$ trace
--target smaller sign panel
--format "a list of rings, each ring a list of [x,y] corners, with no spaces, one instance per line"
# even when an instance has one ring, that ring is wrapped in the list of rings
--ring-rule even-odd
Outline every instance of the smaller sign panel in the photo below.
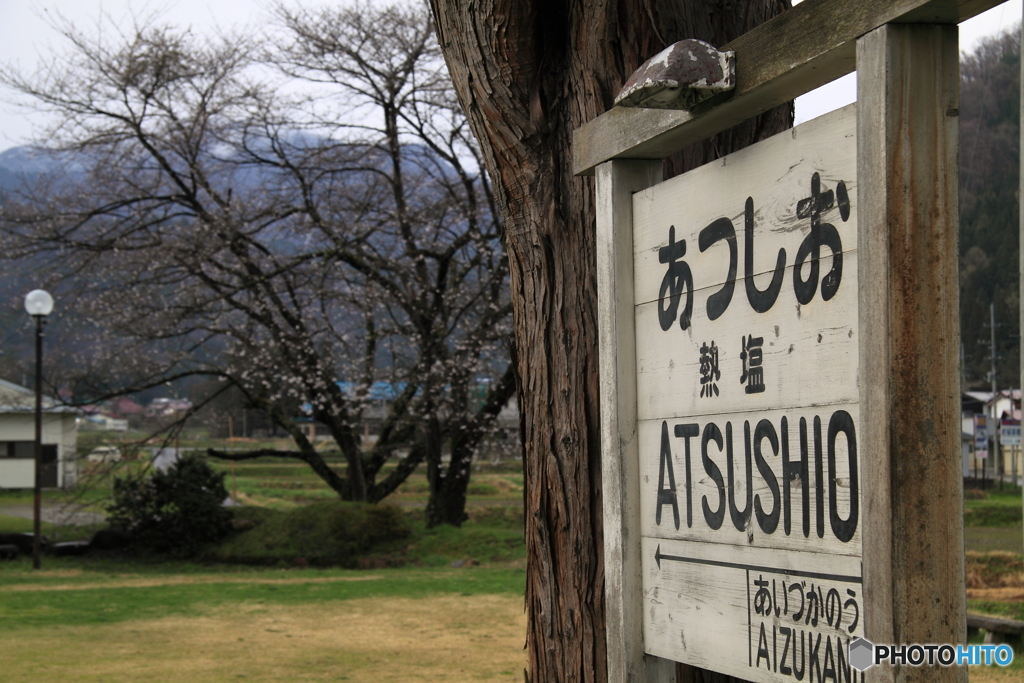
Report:
[[[976,459],[986,459],[988,454],[988,434],[987,417],[984,415],[974,415],[974,438],[975,442],[974,455]]]
[[[648,602],[648,633],[644,636],[650,650],[681,653],[688,663],[756,681],[834,681],[864,683],[863,674],[852,667],[847,654],[850,641],[864,635],[864,595],[859,563],[852,563],[846,573],[840,573],[823,553],[791,551],[774,557],[774,564],[757,564],[764,559],[739,546],[643,538],[643,555],[654,560],[647,568],[645,579],[651,587]]]
[[[1020,446],[1021,442],[1021,420],[1014,420],[1005,419],[1001,421],[1000,430],[1000,443],[1004,446]]]

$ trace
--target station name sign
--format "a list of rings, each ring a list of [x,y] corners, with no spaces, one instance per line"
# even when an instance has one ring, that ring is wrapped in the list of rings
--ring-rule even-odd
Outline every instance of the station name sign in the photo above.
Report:
[[[847,643],[863,633],[858,385],[856,146],[855,104],[633,195],[634,277],[645,652],[755,681],[861,681],[863,676],[848,663]]]

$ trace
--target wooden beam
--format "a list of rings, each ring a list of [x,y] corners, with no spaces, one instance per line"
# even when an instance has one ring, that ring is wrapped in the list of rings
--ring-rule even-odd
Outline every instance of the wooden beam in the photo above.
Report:
[[[985,615],[969,613],[967,616],[967,627],[984,629],[991,632],[998,632],[1013,635],[1024,635],[1024,622],[1011,619],[995,617],[989,615]]]
[[[956,24],[999,4],[1001,0],[807,0],[720,48],[736,52],[736,88],[731,98],[702,113],[616,107],[573,132],[573,168],[576,175],[592,175],[597,165],[611,159],[659,159],[720,132],[855,70],[855,43],[858,38],[886,23]]]
[[[857,41],[858,99],[858,208],[860,384],[860,444],[864,509],[863,546],[865,638],[875,643],[966,643],[962,476],[960,452],[957,132],[958,124],[959,56],[956,25],[887,25],[873,31]],[[873,667],[868,673],[869,682],[967,682],[965,667]]]

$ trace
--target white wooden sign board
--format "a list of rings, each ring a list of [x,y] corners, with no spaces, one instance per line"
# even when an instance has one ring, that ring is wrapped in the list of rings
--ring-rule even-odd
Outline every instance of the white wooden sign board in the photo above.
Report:
[[[849,106],[633,195],[634,276],[643,599],[644,652],[755,681],[817,680],[862,681],[847,660],[847,642],[863,633],[860,470],[857,440],[860,422],[858,407],[856,105]]]

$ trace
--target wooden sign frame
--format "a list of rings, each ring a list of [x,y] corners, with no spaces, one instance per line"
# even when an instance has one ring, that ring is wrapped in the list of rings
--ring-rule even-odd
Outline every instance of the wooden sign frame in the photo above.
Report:
[[[637,385],[633,285],[632,195],[660,182],[663,157],[856,69],[858,73],[858,241],[861,434],[865,637],[876,643],[964,643],[966,633],[959,419],[958,223],[957,219],[958,23],[1000,3],[990,0],[864,0],[853,11],[849,0],[808,0],[722,48],[736,51],[737,88],[733,97],[706,113],[615,108],[576,131],[573,141],[576,174],[596,176],[605,561],[609,681],[675,682],[675,663],[643,654],[639,461],[637,431]],[[866,676],[871,681],[967,681],[962,667],[872,667]]]
[[[638,438],[640,477],[644,649],[647,653],[707,668],[718,662],[719,671],[759,682],[810,669],[846,675],[840,680],[861,683],[848,660],[848,643],[863,635],[862,542],[858,451],[859,397],[856,105],[851,104],[632,196]]]

